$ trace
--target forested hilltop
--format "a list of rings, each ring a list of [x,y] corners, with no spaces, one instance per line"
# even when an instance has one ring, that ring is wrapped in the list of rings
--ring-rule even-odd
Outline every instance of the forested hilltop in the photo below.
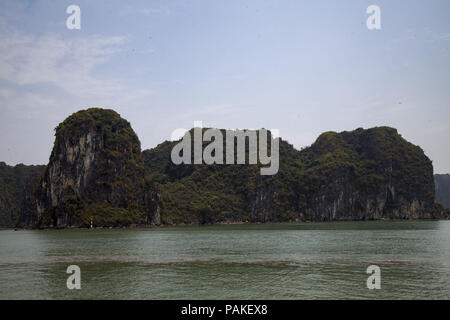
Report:
[[[438,218],[444,215],[444,209],[435,203],[433,172],[432,164],[421,149],[402,138],[394,128],[379,127],[366,130],[362,129],[342,133],[328,132],[321,135],[311,147],[298,151],[285,140],[280,140],[280,168],[278,174],[271,176],[260,176],[258,165],[173,165],[170,160],[170,152],[175,142],[164,142],[154,149],[144,151],[144,162],[151,178],[159,191],[159,202],[162,223],[209,223],[242,221],[255,222],[280,221],[317,221]]]
[[[436,203],[432,164],[421,148],[406,141],[393,128],[381,127],[337,133],[324,132],[311,146],[300,151],[280,138],[280,169],[274,176],[260,176],[260,165],[174,165],[171,160],[171,151],[176,142],[163,142],[155,148],[141,152],[140,141],[128,122],[113,110],[94,108],[74,113],[56,128],[54,147],[47,166],[28,167],[21,175],[22,170],[0,164],[0,222],[2,226],[12,226],[40,228],[51,227],[87,227],[91,225],[98,227],[141,225],[251,222],[314,221],[393,219],[447,218],[448,211]]]

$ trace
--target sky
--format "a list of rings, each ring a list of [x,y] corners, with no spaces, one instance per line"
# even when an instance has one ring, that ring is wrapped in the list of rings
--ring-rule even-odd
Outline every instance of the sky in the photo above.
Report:
[[[411,1],[389,0],[335,0],[309,1],[265,0],[119,1],[115,0],[63,1],[31,1],[1,0],[0,5],[0,160],[10,164],[47,164],[53,144],[55,127],[73,112],[91,107],[113,108],[130,122],[140,139],[143,149],[152,148],[171,137],[172,132],[179,128],[191,129],[196,121],[202,121],[204,126],[221,128],[278,129],[281,137],[299,148],[311,145],[322,132],[352,130],[361,127],[394,126],[404,138],[421,147],[433,162],[435,173],[450,173],[450,0]],[[381,11],[381,30],[368,30],[366,23],[369,16],[365,11],[369,5],[378,5]],[[78,5],[81,10],[81,29],[67,29],[68,5]]]

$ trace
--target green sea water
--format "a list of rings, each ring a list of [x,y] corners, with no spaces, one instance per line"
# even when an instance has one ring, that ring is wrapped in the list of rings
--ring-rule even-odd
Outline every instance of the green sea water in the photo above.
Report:
[[[0,230],[0,299],[450,299],[450,221],[380,221],[376,222],[350,222],[308,223],[166,227],[141,229],[57,230],[24,231]],[[381,267],[381,290],[369,290],[366,285],[367,275],[366,270],[371,264]],[[78,265],[81,270],[81,290],[69,290],[66,285],[68,275],[65,271],[69,265]]]

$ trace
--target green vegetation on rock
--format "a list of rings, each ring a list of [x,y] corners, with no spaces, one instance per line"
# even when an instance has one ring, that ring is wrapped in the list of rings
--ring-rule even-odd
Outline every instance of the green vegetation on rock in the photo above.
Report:
[[[74,113],[55,128],[55,142],[48,166],[23,169],[20,165],[13,168],[0,163],[0,224],[11,226],[19,219],[19,227],[89,227],[92,221],[94,226],[112,227],[149,224],[199,224],[228,222],[309,221],[444,218],[448,212],[435,201],[432,163],[426,156],[421,148],[410,143],[401,137],[394,128],[380,127],[338,133],[325,132],[308,148],[298,150],[280,138],[279,151],[280,165],[278,173],[272,176],[261,176],[260,165],[187,165],[174,165],[171,160],[171,150],[177,142],[163,142],[155,148],[141,152],[140,142],[129,123],[113,110],[92,108]]]
[[[145,223],[148,219],[148,208],[152,197],[149,183],[146,179],[139,139],[128,122],[113,110],[93,108],[72,114],[55,129],[55,144],[43,178],[36,194],[38,201],[38,226],[53,226],[58,227],[89,226],[92,219],[94,226],[115,226]]]
[[[144,151],[144,160],[151,180],[155,182],[160,193],[161,222],[166,224],[177,223],[209,223],[247,221],[254,222],[277,221],[316,221],[377,219],[434,218],[440,215],[434,208],[433,165],[420,148],[404,140],[394,128],[379,127],[366,130],[362,129],[343,133],[327,132],[321,135],[311,147],[298,151],[285,141],[280,140],[280,170],[276,176],[260,176],[258,165],[173,165],[170,160],[170,151],[176,142],[164,142],[154,149]]]

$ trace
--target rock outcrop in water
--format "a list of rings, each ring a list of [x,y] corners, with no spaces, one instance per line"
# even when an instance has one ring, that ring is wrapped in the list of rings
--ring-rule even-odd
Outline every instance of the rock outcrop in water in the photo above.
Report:
[[[394,128],[379,127],[366,130],[362,129],[343,133],[328,132],[321,135],[311,147],[298,151],[285,141],[280,141],[280,170],[276,176],[260,176],[257,165],[238,166],[228,165],[217,166],[189,165],[174,166],[170,162],[170,151],[174,143],[166,142],[152,150],[144,151],[144,158],[153,180],[157,181],[161,190],[161,219],[163,223],[208,223],[246,221],[255,222],[278,221],[318,221],[439,218],[445,214],[435,204],[433,169],[432,164],[421,149],[403,139]]]
[[[43,171],[39,166],[28,180],[17,188],[14,215],[6,212],[10,206],[0,195],[0,224],[9,226],[19,219],[18,227],[88,227],[91,223],[95,226],[121,226],[155,224],[303,221],[445,218],[447,214],[435,201],[435,196],[432,164],[421,148],[406,141],[393,128],[381,127],[337,133],[325,132],[311,146],[300,151],[280,138],[280,168],[275,176],[260,176],[260,165],[174,165],[171,161],[171,151],[176,142],[165,142],[153,149],[141,152],[140,142],[129,123],[112,110],[94,108],[74,113],[56,128],[54,147],[48,164]]]
[[[315,158],[315,163],[308,170],[315,176],[322,176],[321,182],[316,189],[301,207],[305,218],[315,220],[328,220],[371,219],[394,218],[398,219],[413,218],[433,218],[434,194],[433,168],[431,162],[420,148],[409,143],[400,136],[394,128],[380,127],[367,130],[359,129],[352,132],[344,132],[339,134],[331,132],[321,135],[311,148],[305,150],[311,157]]]
[[[31,219],[27,216],[22,218],[20,224],[29,225],[30,221],[39,227],[53,226],[58,227],[89,226],[91,222],[97,226],[116,226],[146,223],[151,218],[149,210],[152,200],[151,188],[145,178],[145,173],[139,139],[127,121],[123,119],[114,111],[96,108],[80,111],[70,116],[56,128],[54,148],[40,184],[35,193],[36,199],[36,219]]]

